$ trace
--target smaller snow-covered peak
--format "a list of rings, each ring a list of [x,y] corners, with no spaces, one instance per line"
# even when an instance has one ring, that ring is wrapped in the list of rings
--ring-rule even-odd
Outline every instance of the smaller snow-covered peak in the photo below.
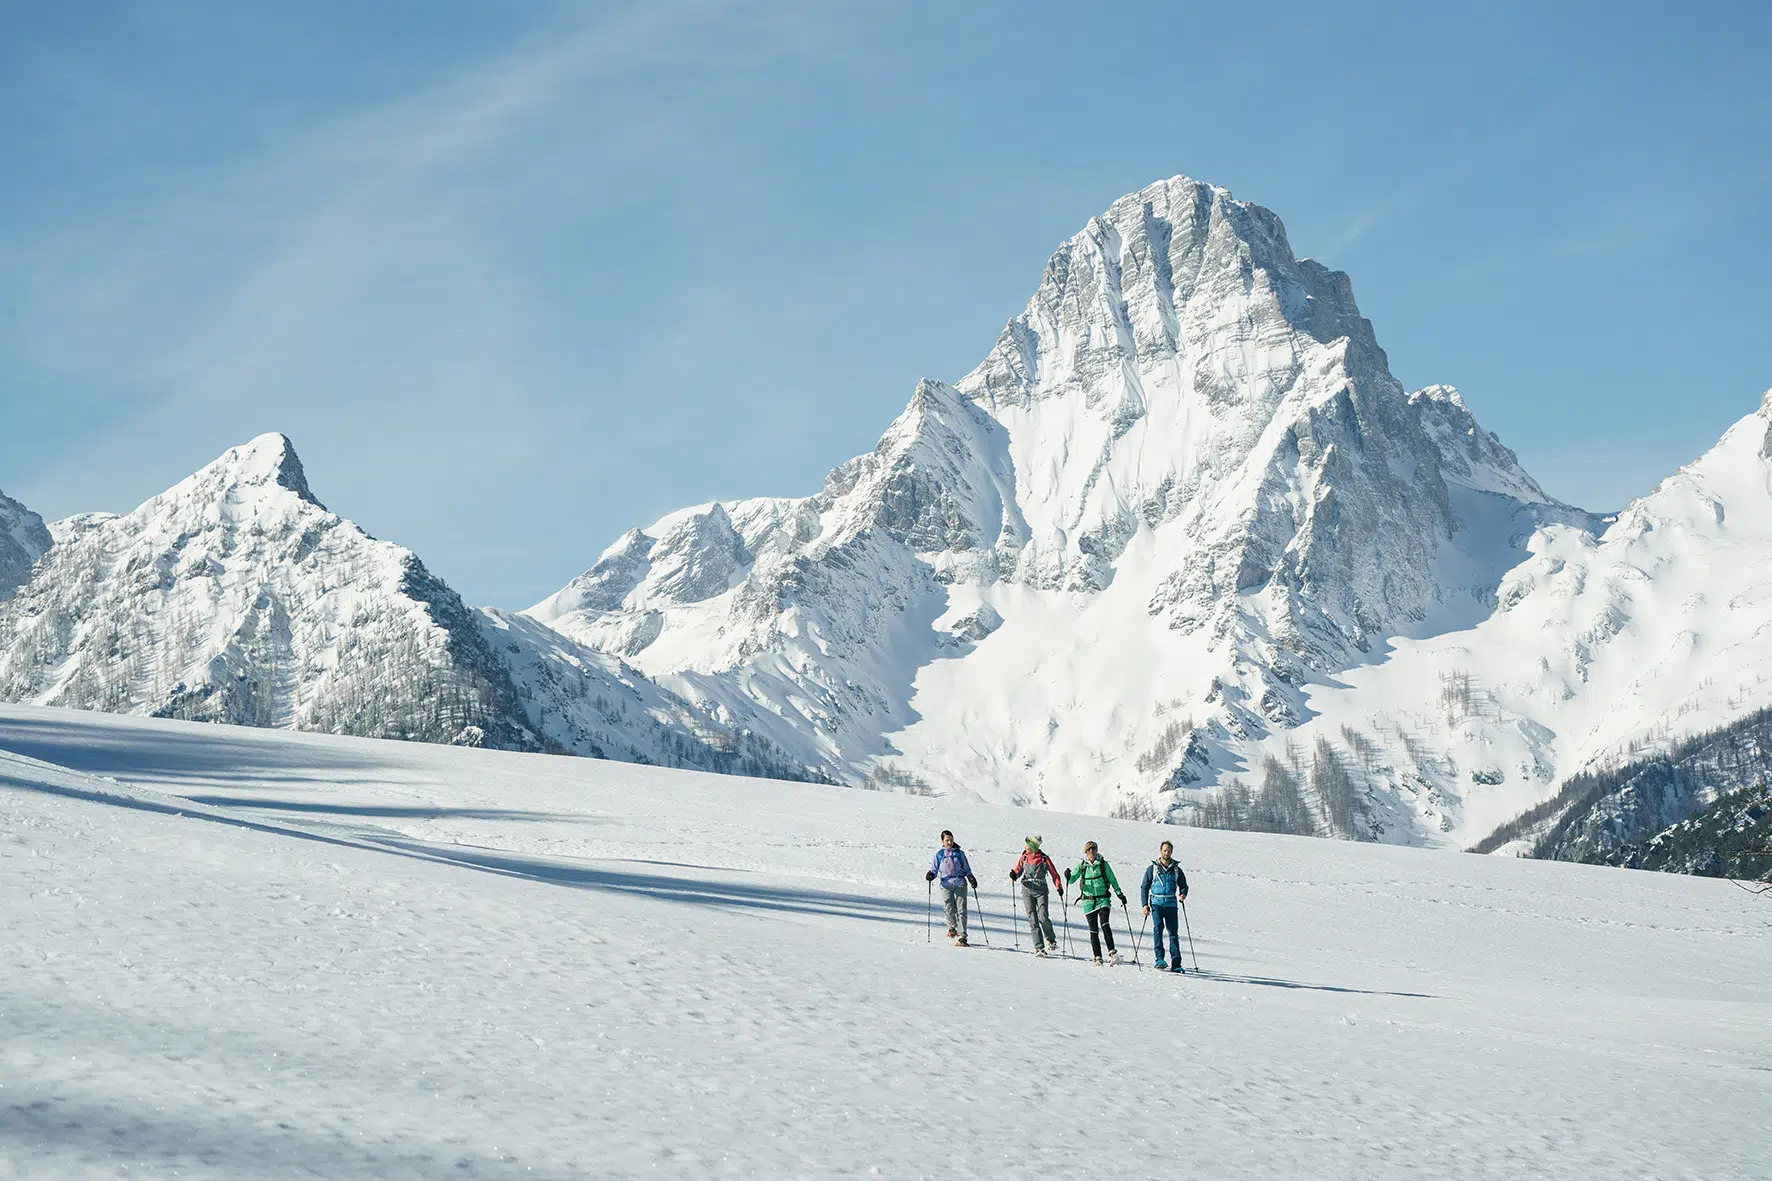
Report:
[[[261,435],[245,444],[233,448],[127,515],[133,527],[144,527],[155,521],[183,520],[193,514],[205,520],[218,517],[237,521],[266,514],[282,519],[313,511],[331,514],[311,491],[301,462],[288,437],[276,432]]]
[[[301,499],[320,506],[309,487],[303,466],[290,439],[280,432],[269,432],[258,436],[243,445],[230,449],[203,471],[228,472],[235,482],[247,487],[273,485],[293,493]]]
[[[1444,403],[1468,413],[1468,407],[1456,387],[1442,384],[1434,384],[1417,391],[1410,397],[1436,402]]]
[[[1434,441],[1442,456],[1442,471],[1448,482],[1478,491],[1508,496],[1527,504],[1555,503],[1519,463],[1516,455],[1493,434],[1479,425],[1454,386],[1434,384],[1409,395],[1408,401],[1428,437]]]
[[[1741,537],[1743,530],[1764,536],[1772,527],[1772,401],[1770,390],[1755,410],[1733,424],[1710,450],[1662,481],[1651,493],[1633,502],[1621,513],[1607,538],[1640,537],[1669,524],[1704,535],[1727,531]]]

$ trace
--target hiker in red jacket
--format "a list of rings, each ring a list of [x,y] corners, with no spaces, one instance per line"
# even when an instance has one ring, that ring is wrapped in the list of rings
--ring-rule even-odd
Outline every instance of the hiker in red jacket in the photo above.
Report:
[[[1048,945],[1056,952],[1058,943],[1049,914],[1048,883],[1059,881],[1059,870],[1049,857],[1041,851],[1041,836],[1025,837],[1026,848],[1009,875],[1012,881],[1020,884],[1023,905],[1028,916],[1036,956],[1046,957]]]

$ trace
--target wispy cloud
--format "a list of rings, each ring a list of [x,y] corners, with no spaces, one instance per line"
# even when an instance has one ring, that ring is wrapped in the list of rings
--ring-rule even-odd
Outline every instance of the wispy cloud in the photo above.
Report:
[[[143,449],[168,451],[173,471],[255,431],[284,428],[298,438],[324,436],[329,495],[343,504],[382,503],[379,527],[421,545],[426,524],[387,506],[388,485],[428,499],[429,528],[467,511],[513,471],[562,446],[559,428],[577,426],[558,371],[543,358],[566,313],[532,268],[550,249],[527,216],[545,207],[544,224],[585,222],[684,183],[683,159],[719,159],[718,124],[704,109],[710,89],[767,86],[770,70],[841,31],[790,5],[759,12],[719,0],[676,0],[584,19],[573,5],[538,22],[512,43],[477,53],[428,86],[366,108],[343,110],[187,176],[169,192],[45,234],[21,259],[25,314],[10,348],[55,373],[114,392],[103,418],[82,436],[66,477],[100,499],[68,507],[124,507],[102,472],[140,481]],[[566,255],[584,244],[559,242]]]

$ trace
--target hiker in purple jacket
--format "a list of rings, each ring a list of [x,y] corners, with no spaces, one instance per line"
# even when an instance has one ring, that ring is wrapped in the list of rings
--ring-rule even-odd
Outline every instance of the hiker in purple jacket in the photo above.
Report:
[[[951,832],[945,829],[941,834],[942,847],[936,852],[932,865],[926,876],[926,880],[938,883],[943,890],[949,937],[957,947],[968,947],[966,931],[967,907],[967,886],[976,887],[976,880],[965,853],[955,841]]]

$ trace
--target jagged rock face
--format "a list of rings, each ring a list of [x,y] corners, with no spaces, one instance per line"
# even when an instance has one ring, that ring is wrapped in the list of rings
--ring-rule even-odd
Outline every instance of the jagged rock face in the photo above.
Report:
[[[52,536],[39,516],[18,502],[0,493],[0,601],[7,599],[28,575],[32,566],[52,546]]]
[[[374,539],[323,507],[311,494],[292,446],[278,434],[241,446],[127,516],[77,518],[20,591],[0,609],[0,695],[8,700],[199,720],[526,749],[540,748],[536,738],[511,720],[520,716],[512,683],[483,640],[475,615],[407,550]]]
[[[995,798],[1093,809],[1242,765],[1244,749],[1304,714],[1304,686],[1373,655],[1384,640],[1486,612],[1518,546],[1543,517],[1563,514],[1447,388],[1408,395],[1394,379],[1344,276],[1293,256],[1276,216],[1180,177],[1120,200],[1053,255],[1037,292],[977,370],[953,385],[926,381],[874,451],[833,470],[820,494],[800,501],[736,501],[677,514],[617,542],[590,571],[531,614],[589,645],[619,654],[711,714],[750,727],[837,777],[857,781],[882,766]]]

